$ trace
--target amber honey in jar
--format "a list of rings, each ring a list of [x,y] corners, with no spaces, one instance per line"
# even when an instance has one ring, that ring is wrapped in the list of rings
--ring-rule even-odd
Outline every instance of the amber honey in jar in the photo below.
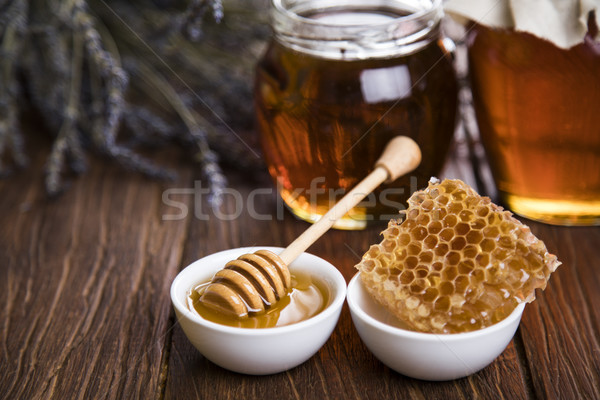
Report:
[[[596,22],[590,17],[589,32],[583,42],[569,49],[563,49],[533,35],[508,29],[494,29],[479,25],[472,26],[468,40],[469,58],[474,104],[480,133],[501,198],[511,210],[523,216],[549,223],[568,225],[585,225],[600,224],[600,42],[592,38],[598,35]]]
[[[255,103],[264,156],[282,198],[295,215],[312,222],[324,214],[348,190],[368,174],[389,140],[398,135],[410,136],[420,145],[424,158],[418,169],[390,184],[384,185],[355,208],[334,226],[345,229],[361,229],[370,221],[386,221],[395,216],[413,191],[426,186],[429,179],[441,171],[454,131],[457,96],[457,85],[450,55],[444,46],[439,24],[443,14],[440,0],[424,1],[381,0],[375,1],[336,0],[273,0],[272,11],[273,38],[257,67],[255,87]]]

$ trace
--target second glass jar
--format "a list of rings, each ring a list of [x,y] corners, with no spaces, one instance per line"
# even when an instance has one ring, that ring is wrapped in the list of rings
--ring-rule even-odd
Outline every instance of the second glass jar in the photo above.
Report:
[[[276,181],[280,195],[295,215],[309,221],[316,221],[351,188],[368,174],[389,140],[398,135],[410,136],[420,145],[423,155],[421,165],[414,172],[380,188],[334,226],[343,229],[363,229],[368,222],[385,221],[397,216],[412,192],[425,186],[430,177],[440,173],[455,129],[457,85],[451,59],[440,32],[440,22],[443,14],[441,0],[425,1],[382,0],[369,2],[346,0],[273,0],[272,9],[273,38],[257,68],[255,87],[255,105],[263,150],[270,173]]]

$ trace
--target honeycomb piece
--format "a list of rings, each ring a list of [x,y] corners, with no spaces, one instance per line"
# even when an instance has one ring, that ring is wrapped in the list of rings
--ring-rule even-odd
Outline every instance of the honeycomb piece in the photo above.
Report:
[[[489,326],[507,317],[519,303],[534,301],[536,288],[544,289],[552,272],[561,264],[554,255],[548,253],[545,245],[531,233],[530,229],[514,218],[511,213],[492,203],[489,198],[480,196],[461,180],[432,180],[427,189],[414,193],[409,200],[404,220],[392,220],[384,232],[382,243],[371,246],[356,268],[361,271],[362,280],[370,294],[402,321],[416,331],[436,333],[454,333],[471,331]]]

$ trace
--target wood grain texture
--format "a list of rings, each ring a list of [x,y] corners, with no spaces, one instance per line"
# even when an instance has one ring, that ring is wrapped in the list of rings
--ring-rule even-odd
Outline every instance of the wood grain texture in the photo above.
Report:
[[[161,186],[115,168],[104,168],[98,163],[84,179],[80,179],[57,201],[47,200],[42,192],[41,177],[31,172],[1,182],[0,253],[2,269],[0,301],[2,368],[0,374],[0,396],[9,399],[65,398],[152,398],[157,386],[170,310],[168,293],[169,283],[178,270],[187,227],[186,220],[166,224],[162,222]]]
[[[371,399],[572,398],[600,398],[600,309],[600,279],[598,275],[600,228],[562,228],[532,223],[532,229],[564,263],[535,302],[527,306],[518,333],[504,353],[488,367],[470,377],[448,382],[425,382],[398,375],[374,358],[358,337],[346,305],[331,338],[313,358],[289,371],[271,376],[257,377],[229,372],[209,362],[190,345],[174,318],[169,299],[169,285],[178,271],[193,261],[214,252],[240,246],[286,246],[309,226],[286,211],[264,175],[252,181],[231,174],[231,186],[241,194],[229,193],[221,210],[212,210],[196,182],[201,178],[189,167],[172,163],[181,172],[179,181],[160,184],[96,160],[85,178],[76,180],[68,192],[53,202],[42,194],[41,175],[32,171],[41,169],[46,151],[36,153],[33,167],[0,183],[0,399],[235,399],[244,398],[313,399]],[[381,225],[358,232],[329,231],[308,250],[337,266],[348,282],[355,273],[354,266],[371,244],[380,241]],[[443,173],[456,178],[470,168],[461,157],[454,158]],[[474,185],[472,175],[462,177]]]
[[[600,312],[598,308],[600,304],[600,289],[598,245],[600,241],[600,228],[557,228],[531,222],[532,231],[545,241],[550,251],[557,255],[563,263],[553,275],[547,288],[543,293],[539,293],[536,301],[526,307],[520,330],[523,341],[536,395],[543,398],[600,398]]]

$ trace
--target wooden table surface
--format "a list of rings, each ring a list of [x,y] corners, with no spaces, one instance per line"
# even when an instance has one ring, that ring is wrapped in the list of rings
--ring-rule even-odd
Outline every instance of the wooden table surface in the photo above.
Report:
[[[41,169],[47,155],[47,142],[33,153],[31,167],[0,183],[0,399],[263,399],[508,398],[600,398],[600,227],[568,228],[529,222],[533,231],[563,263],[536,301],[526,307],[519,330],[503,354],[488,367],[469,377],[447,382],[428,382],[407,378],[389,369],[373,357],[358,337],[345,304],[338,324],[329,341],[312,359],[291,370],[271,376],[248,376],[230,372],[212,364],[190,345],[175,319],[169,296],[170,285],[177,272],[193,261],[214,252],[240,246],[287,245],[308,226],[282,210],[275,194],[258,195],[255,210],[266,218],[253,219],[246,204],[237,210],[233,196],[227,196],[224,212],[229,218],[216,218],[207,205],[205,196],[189,195],[200,175],[193,167],[178,160],[182,157],[177,151],[163,158],[181,172],[176,182],[158,183],[95,159],[86,175],[73,181],[69,190],[57,199],[48,200],[43,193]],[[371,244],[379,241],[380,226],[361,231],[330,231],[309,251],[331,262],[349,280],[355,273],[354,265]],[[464,168],[464,144],[456,146],[443,175],[473,181],[472,171]],[[245,197],[256,187],[271,188],[270,182],[263,176],[253,179],[230,174],[230,185]],[[186,218],[177,217],[185,210],[163,200],[167,189],[168,199],[188,209]]]

